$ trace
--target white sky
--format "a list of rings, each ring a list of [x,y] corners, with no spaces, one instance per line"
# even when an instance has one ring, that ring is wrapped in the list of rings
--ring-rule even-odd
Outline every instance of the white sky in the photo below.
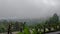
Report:
[[[46,17],[51,15],[55,13],[58,13],[59,15],[60,11],[60,0],[0,0],[0,18],[37,18]]]

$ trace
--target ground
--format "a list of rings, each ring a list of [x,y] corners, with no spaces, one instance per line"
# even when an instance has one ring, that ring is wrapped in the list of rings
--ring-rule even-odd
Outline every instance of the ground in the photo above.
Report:
[[[47,33],[45,34],[60,34],[60,31],[56,31],[58,32]]]
[[[11,34],[17,34],[19,32],[14,32]],[[1,34],[8,34],[6,33],[0,33]]]
[[[58,31],[56,32],[46,33],[47,34],[60,34],[60,31]],[[13,34],[17,34],[19,32],[13,32]],[[1,34],[8,34],[6,33],[0,33]]]

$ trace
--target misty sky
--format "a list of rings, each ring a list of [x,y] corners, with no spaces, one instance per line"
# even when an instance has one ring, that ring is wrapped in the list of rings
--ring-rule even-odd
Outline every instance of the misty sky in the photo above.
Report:
[[[55,13],[58,13],[59,15],[60,11],[60,0],[0,0],[0,18],[37,18],[46,17],[51,15]]]

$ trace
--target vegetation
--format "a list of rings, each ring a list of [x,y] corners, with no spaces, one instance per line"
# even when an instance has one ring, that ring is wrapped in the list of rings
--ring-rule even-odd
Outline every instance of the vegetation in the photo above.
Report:
[[[5,20],[0,23],[0,33],[9,31],[10,33],[14,31],[18,31],[20,32],[16,34],[44,34],[48,32],[56,31],[60,30],[60,24],[59,17],[55,12],[55,14],[43,23],[38,24],[34,25],[32,25],[28,26],[25,21],[24,23],[22,22],[17,22],[19,21],[13,22],[8,22]],[[10,24],[12,25],[9,25]],[[10,26],[11,26],[11,27],[10,28]],[[10,32],[10,30],[11,30],[11,31]]]

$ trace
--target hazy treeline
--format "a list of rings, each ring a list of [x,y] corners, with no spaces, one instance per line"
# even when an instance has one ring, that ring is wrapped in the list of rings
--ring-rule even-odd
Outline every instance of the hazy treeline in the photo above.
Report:
[[[29,26],[26,24],[26,22],[18,22],[17,20],[16,22],[11,22],[11,21],[7,22],[6,20],[5,21],[0,22],[0,32],[8,32],[8,30],[10,30],[11,29],[11,32],[13,32],[13,31],[19,31],[19,33],[18,34],[44,34],[48,32],[57,31],[60,30],[60,21],[59,21],[59,16],[55,13],[53,16],[48,19],[48,20],[45,20],[46,21],[39,24],[36,24],[36,25],[31,25]],[[11,26],[11,28],[9,28]],[[11,25],[10,24],[11,24]],[[10,26],[9,26],[10,25]]]
[[[23,22],[16,22],[18,21],[14,22],[10,21],[9,22],[5,20],[3,21],[1,21],[0,24],[0,33],[3,32],[7,32],[8,30],[9,25],[10,23],[12,27],[12,31],[19,31],[19,29],[23,24]]]

